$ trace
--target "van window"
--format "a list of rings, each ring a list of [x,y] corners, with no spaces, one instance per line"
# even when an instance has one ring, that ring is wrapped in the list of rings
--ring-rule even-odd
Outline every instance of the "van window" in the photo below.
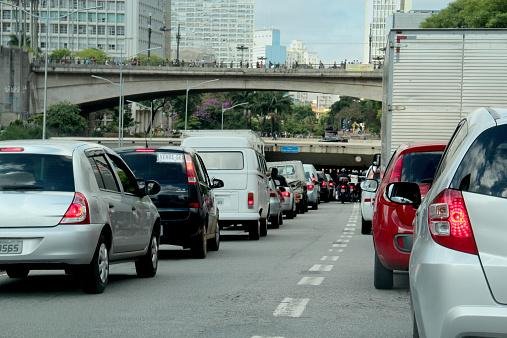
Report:
[[[459,190],[496,197],[507,198],[507,124],[485,130],[474,142],[467,152],[460,165],[452,181],[451,187]]]
[[[205,165],[208,170],[240,170],[244,169],[244,157],[242,152],[224,152],[204,151],[200,151],[199,154],[204,162]]]

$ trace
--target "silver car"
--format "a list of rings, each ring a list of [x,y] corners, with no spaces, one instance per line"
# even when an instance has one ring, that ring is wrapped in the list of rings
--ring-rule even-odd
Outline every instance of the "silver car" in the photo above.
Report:
[[[269,220],[272,228],[278,229],[283,223],[283,213],[281,203],[281,193],[276,186],[275,182],[270,179],[268,183],[269,199],[270,197],[269,204]]]
[[[305,172],[305,176],[307,180],[307,186],[308,204],[312,206],[312,209],[317,210],[320,202],[320,185],[318,182],[318,178],[317,171],[312,164],[303,164]]]
[[[410,262],[410,279],[411,295],[414,313],[414,337],[505,337],[507,330],[507,227],[505,223],[507,204],[507,109],[479,109],[460,122],[444,154],[431,189],[421,203],[418,186],[410,183],[394,183],[388,190],[392,200],[405,204],[420,204],[415,221],[415,240]]]
[[[127,166],[116,153],[103,146],[81,142],[45,141],[0,141],[0,269],[5,270],[10,278],[26,278],[32,269],[63,269],[78,276],[86,293],[102,293],[108,282],[110,261],[135,260],[138,277],[155,277],[158,264],[158,250],[160,230],[159,214],[148,195],[161,190],[157,182],[138,181]]]

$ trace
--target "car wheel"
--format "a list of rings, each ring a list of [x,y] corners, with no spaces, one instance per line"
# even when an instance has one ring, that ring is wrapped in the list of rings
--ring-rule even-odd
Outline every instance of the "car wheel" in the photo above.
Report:
[[[312,209],[314,210],[318,210],[319,206],[318,207],[318,203],[317,201],[314,205],[313,203]]]
[[[388,269],[384,267],[380,261],[375,250],[374,273],[374,285],[376,289],[393,289],[393,271]]]
[[[202,259],[206,258],[207,254],[207,245],[206,232],[205,227],[202,227],[202,228],[199,234],[194,240],[193,244],[191,247],[191,252],[193,257],[198,259]]]
[[[220,229],[218,223],[216,226],[215,235],[213,238],[208,241],[208,249],[211,251],[218,251],[220,246]]]
[[[11,278],[22,279],[27,278],[28,275],[30,271],[27,267],[23,266],[15,266],[13,267],[7,268],[6,271],[7,275]]]
[[[280,211],[279,218],[279,224],[278,222],[279,226],[282,225],[283,225],[283,215]]]
[[[159,240],[158,236],[155,232],[151,237],[149,246],[146,253],[142,258],[135,262],[136,272],[138,277],[145,278],[150,278],[155,276],[157,271],[158,265]]]
[[[415,316],[415,314],[413,314],[413,338],[417,338],[421,337],[419,336],[419,332],[417,322]]]
[[[109,252],[104,235],[101,235],[98,242],[92,261],[81,269],[80,273],[83,284],[83,289],[86,293],[97,294],[103,293],[107,285],[109,277]]]
[[[273,216],[271,216],[271,226],[270,228],[274,229],[278,229],[280,225],[280,214]]]
[[[362,218],[361,229],[361,234],[366,235],[370,235],[372,230],[372,223],[371,221],[367,221]]]
[[[266,237],[267,235],[268,230],[267,227],[267,219],[260,219],[259,224],[260,222],[260,236],[262,237]]]
[[[251,221],[246,224],[248,224],[249,234],[249,239],[252,240],[259,240],[260,236],[260,223],[257,219],[256,221]]]

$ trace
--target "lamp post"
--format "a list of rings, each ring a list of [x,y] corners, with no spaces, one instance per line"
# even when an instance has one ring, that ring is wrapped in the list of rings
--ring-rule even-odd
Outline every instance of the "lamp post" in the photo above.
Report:
[[[221,122],[221,130],[224,130],[224,114],[225,112],[233,109],[237,107],[246,105],[250,104],[248,102],[244,102],[244,103],[237,104],[232,106],[233,107],[225,108],[224,107],[222,103],[222,107]]]
[[[241,60],[240,65],[241,63],[241,68],[242,68],[244,56],[244,51],[249,49],[250,48],[244,45],[241,45],[236,47],[237,50],[241,51]]]
[[[186,91],[185,110],[185,120],[184,129],[186,132],[188,125],[188,105],[189,91],[194,88],[196,88],[202,85],[213,82],[219,81],[221,79],[212,79],[214,80],[210,80],[202,82],[201,82],[193,86],[189,86],[189,82],[187,79],[186,84]]]
[[[152,26],[152,13],[149,13],[148,33],[148,47],[147,49],[148,63],[151,55],[151,44]]]

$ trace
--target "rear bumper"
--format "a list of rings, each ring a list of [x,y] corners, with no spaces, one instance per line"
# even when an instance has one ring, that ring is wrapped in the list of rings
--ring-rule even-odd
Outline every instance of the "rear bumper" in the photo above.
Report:
[[[230,222],[232,221],[236,221],[241,224],[241,221],[252,221],[259,220],[260,218],[259,213],[255,210],[253,208],[252,212],[244,213],[228,213],[220,212],[219,220],[222,221],[226,221]]]
[[[319,195],[318,191],[315,189],[310,192],[307,192],[308,199],[308,203],[312,204],[313,205],[318,203]]]
[[[161,244],[166,244],[184,246],[188,246],[193,238],[199,234],[200,229],[204,224],[204,219],[200,215],[198,209],[191,209],[187,217],[183,219],[168,219],[169,214],[164,214],[161,219],[162,233],[160,240]]]
[[[55,227],[47,228],[22,228],[10,229],[4,228],[0,229],[0,239],[23,239],[23,245],[22,253],[13,255],[0,255],[0,266],[12,264],[32,264],[36,265],[67,264],[88,264],[92,259],[96,249],[99,237],[104,226],[101,224],[93,224],[91,225],[59,225]]]

